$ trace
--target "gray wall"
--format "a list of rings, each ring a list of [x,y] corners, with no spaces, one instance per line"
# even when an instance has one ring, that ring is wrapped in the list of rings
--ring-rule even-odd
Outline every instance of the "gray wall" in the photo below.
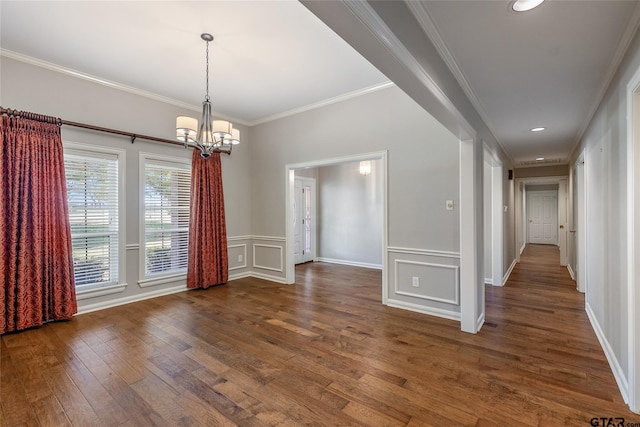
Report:
[[[382,267],[382,229],[383,187],[382,180],[383,166],[381,160],[373,160],[371,174],[364,176],[359,174],[359,162],[344,163],[318,168],[318,196],[317,200],[318,212],[318,258],[356,264]]]
[[[630,322],[627,301],[627,239],[631,232],[627,228],[627,128],[627,105],[626,86],[640,67],[640,33],[635,36],[627,54],[574,154],[571,164],[584,152],[587,207],[587,240],[586,244],[587,268],[586,301],[591,319],[602,332],[600,337],[612,363],[614,374],[627,381],[629,373],[628,344],[628,326]]]
[[[152,99],[4,57],[2,57],[0,83],[2,90],[2,107],[30,111],[59,117],[66,120],[90,124],[170,139],[175,136],[175,116],[183,114],[198,116],[198,111],[192,111]],[[95,297],[85,295],[78,301],[80,310],[90,310],[185,289],[185,277],[143,288],[138,284],[141,274],[139,270],[139,205],[139,152],[147,152],[179,158],[191,158],[191,151],[178,146],[138,140],[132,145],[128,138],[63,126],[62,131],[63,142],[78,142],[126,150],[125,193],[126,216],[122,221],[125,228],[126,244],[125,273],[121,281],[128,283],[125,289],[117,293]],[[233,155],[222,159],[226,214],[228,231],[231,274],[246,274],[248,267],[241,267],[251,255],[251,250],[244,256],[251,225],[250,214],[251,209],[249,163],[250,130],[243,126],[239,126],[243,143],[234,148]],[[243,262],[238,262],[236,256],[243,253]]]
[[[445,210],[445,201],[451,198],[459,206],[459,143],[457,138],[448,131],[398,88],[392,87],[325,107],[255,126],[252,131],[251,169],[255,178],[252,183],[252,234],[285,239],[285,175],[286,165],[388,150],[388,253],[384,254],[389,264],[387,281],[390,301],[395,304],[418,310],[454,317],[459,313],[459,305],[453,302],[457,298],[459,286],[456,269],[459,264],[459,212]],[[411,277],[419,277],[421,285],[418,289],[411,286]],[[451,265],[451,268],[439,268],[434,265]]]

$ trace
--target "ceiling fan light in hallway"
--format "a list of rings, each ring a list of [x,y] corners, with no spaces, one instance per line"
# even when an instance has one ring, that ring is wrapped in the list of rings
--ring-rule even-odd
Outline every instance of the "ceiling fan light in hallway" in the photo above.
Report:
[[[515,0],[511,5],[512,10],[515,12],[523,12],[528,11],[540,5],[545,0]]]

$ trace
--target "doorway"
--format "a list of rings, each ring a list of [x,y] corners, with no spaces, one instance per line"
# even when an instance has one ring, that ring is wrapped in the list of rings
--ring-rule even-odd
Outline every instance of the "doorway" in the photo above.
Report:
[[[527,186],[527,191],[526,195],[527,199],[527,243],[538,244],[558,245],[558,193],[557,189],[548,191],[534,190]]]
[[[382,205],[378,227],[381,235],[381,255],[382,262],[381,266],[382,274],[382,303],[386,304],[388,299],[387,278],[387,214],[388,210],[387,199],[387,151],[376,152],[330,159],[317,160],[300,163],[286,165],[285,199],[286,205],[286,254],[285,261],[286,283],[291,284],[295,283],[295,230],[293,218],[296,210],[296,171],[301,171],[305,169],[325,167],[351,163],[358,165],[360,161],[375,160],[380,160],[380,180]],[[315,224],[312,219],[311,225]],[[321,199],[318,204],[322,203]]]
[[[504,213],[503,198],[503,184],[504,178],[502,165],[497,156],[490,152],[485,145],[484,156],[484,191],[484,283],[496,286],[503,286],[504,282],[503,259],[504,259],[503,242]]]
[[[579,292],[585,293],[586,289],[585,251],[586,237],[586,215],[585,192],[584,155],[582,154],[573,166],[571,180],[571,188],[573,204],[571,219],[570,234],[569,240],[570,246],[570,260],[568,268],[573,279],[576,283],[576,287]]]
[[[568,216],[568,188],[569,176],[553,176],[548,177],[516,178],[515,183],[516,188],[515,201],[516,213],[515,217],[516,227],[516,262],[520,263],[520,256],[525,247],[528,242],[528,205],[527,188],[531,186],[544,186],[553,185],[557,190],[555,210],[557,216],[556,237],[556,243],[559,248],[560,254],[560,265],[567,266],[567,250]],[[549,187],[537,187],[540,189]]]
[[[316,206],[316,180],[308,177],[300,177],[296,176],[294,186],[294,203],[293,216],[294,238],[294,254],[295,264],[299,264],[309,262],[315,260],[317,247],[316,240],[317,221]]]

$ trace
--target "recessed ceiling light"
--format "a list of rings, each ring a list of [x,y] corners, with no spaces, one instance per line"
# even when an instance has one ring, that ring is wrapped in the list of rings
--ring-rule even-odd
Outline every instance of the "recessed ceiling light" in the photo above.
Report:
[[[538,157],[537,159],[536,157],[536,161],[542,161],[546,158],[542,157]]]
[[[545,0],[516,0],[512,3],[511,7],[513,11],[518,12],[524,12],[532,9],[540,5]]]
[[[536,127],[529,130],[532,132],[537,132],[544,131],[545,129],[545,127]]]

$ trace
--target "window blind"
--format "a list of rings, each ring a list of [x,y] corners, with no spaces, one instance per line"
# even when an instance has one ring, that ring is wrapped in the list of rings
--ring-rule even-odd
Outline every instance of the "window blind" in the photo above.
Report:
[[[145,278],[186,272],[188,260],[188,243],[190,204],[191,172],[190,164],[150,158],[144,158],[144,206],[143,211],[144,259],[144,274]]]
[[[119,187],[118,156],[113,154],[65,149],[64,159],[73,253],[75,282],[76,286],[84,286],[117,284],[119,280],[119,216]]]

